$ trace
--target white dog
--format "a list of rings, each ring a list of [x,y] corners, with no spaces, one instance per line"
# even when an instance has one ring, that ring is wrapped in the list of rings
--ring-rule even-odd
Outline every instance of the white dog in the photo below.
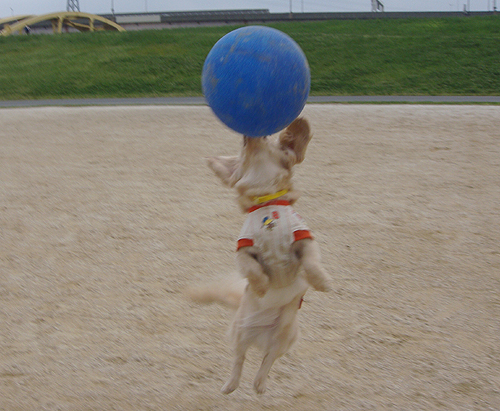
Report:
[[[230,287],[215,287],[211,289],[199,290],[191,295],[196,300],[205,302],[220,301],[238,307],[230,332],[235,354],[231,376],[221,390],[227,395],[238,387],[247,348],[255,343],[266,353],[254,382],[254,387],[258,394],[266,390],[266,379],[274,361],[288,351],[297,338],[298,332],[297,313],[309,284],[318,291],[328,291],[330,287],[328,278],[321,266],[319,249],[304,221],[291,207],[300,195],[292,187],[292,166],[302,162],[311,136],[308,122],[302,118],[296,120],[281,133],[278,139],[245,137],[241,155],[233,157],[212,157],[208,159],[209,166],[225,184],[236,189],[240,206],[248,215],[238,239],[236,260],[238,271],[247,281],[243,296]],[[299,271],[302,265],[304,273]]]

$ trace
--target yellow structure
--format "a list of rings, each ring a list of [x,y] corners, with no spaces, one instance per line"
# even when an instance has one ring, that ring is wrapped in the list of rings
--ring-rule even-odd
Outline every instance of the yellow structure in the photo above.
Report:
[[[18,16],[14,16],[0,19],[0,26],[8,24],[12,22],[17,22],[24,19],[29,18],[34,16],[32,15],[16,15]]]
[[[42,21],[50,21],[52,24],[53,33],[62,33],[63,26],[75,28],[80,31],[88,31],[109,30],[126,31],[123,27],[108,19],[97,15],[81,12],[67,11],[47,14],[38,16],[19,16],[2,19],[0,19],[0,25],[5,25],[0,34],[6,36],[16,32],[22,33],[24,29]],[[102,23],[96,26],[95,21]],[[12,25],[8,23],[13,22]]]

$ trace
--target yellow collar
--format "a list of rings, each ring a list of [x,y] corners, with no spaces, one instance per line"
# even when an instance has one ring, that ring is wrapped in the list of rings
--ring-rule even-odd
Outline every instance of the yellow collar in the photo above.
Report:
[[[256,204],[262,204],[280,197],[288,193],[288,190],[286,189],[276,192],[276,193],[263,196],[259,197],[254,197],[253,200]]]

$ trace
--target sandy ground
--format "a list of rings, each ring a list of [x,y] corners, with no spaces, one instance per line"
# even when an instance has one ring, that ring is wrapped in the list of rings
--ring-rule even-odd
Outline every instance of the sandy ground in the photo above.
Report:
[[[258,397],[251,387],[261,356],[256,350],[250,352],[239,390],[227,397],[218,392],[229,372],[231,355],[225,334],[233,312],[217,305],[199,306],[183,298],[184,288],[232,275],[235,241],[244,218],[236,206],[233,193],[221,185],[204,164],[204,155],[237,153],[241,139],[219,123],[205,106],[29,108],[0,110],[0,410],[500,410],[500,106],[390,105],[309,105],[304,109],[315,133],[304,163],[296,169],[296,185],[304,192],[296,207],[314,232],[322,250],[324,263],[334,279],[336,291],[328,294],[309,291],[300,313],[302,339],[272,369],[267,393]]]

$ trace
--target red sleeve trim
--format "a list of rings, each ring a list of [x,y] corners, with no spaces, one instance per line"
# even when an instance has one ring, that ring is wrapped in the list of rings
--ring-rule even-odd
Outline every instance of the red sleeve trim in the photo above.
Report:
[[[237,243],[237,251],[241,248],[246,247],[250,247],[254,245],[254,243],[252,239],[242,238],[244,239],[239,239]]]
[[[308,230],[298,230],[294,232],[294,241],[296,241],[308,238],[313,239],[313,237],[310,231]]]

